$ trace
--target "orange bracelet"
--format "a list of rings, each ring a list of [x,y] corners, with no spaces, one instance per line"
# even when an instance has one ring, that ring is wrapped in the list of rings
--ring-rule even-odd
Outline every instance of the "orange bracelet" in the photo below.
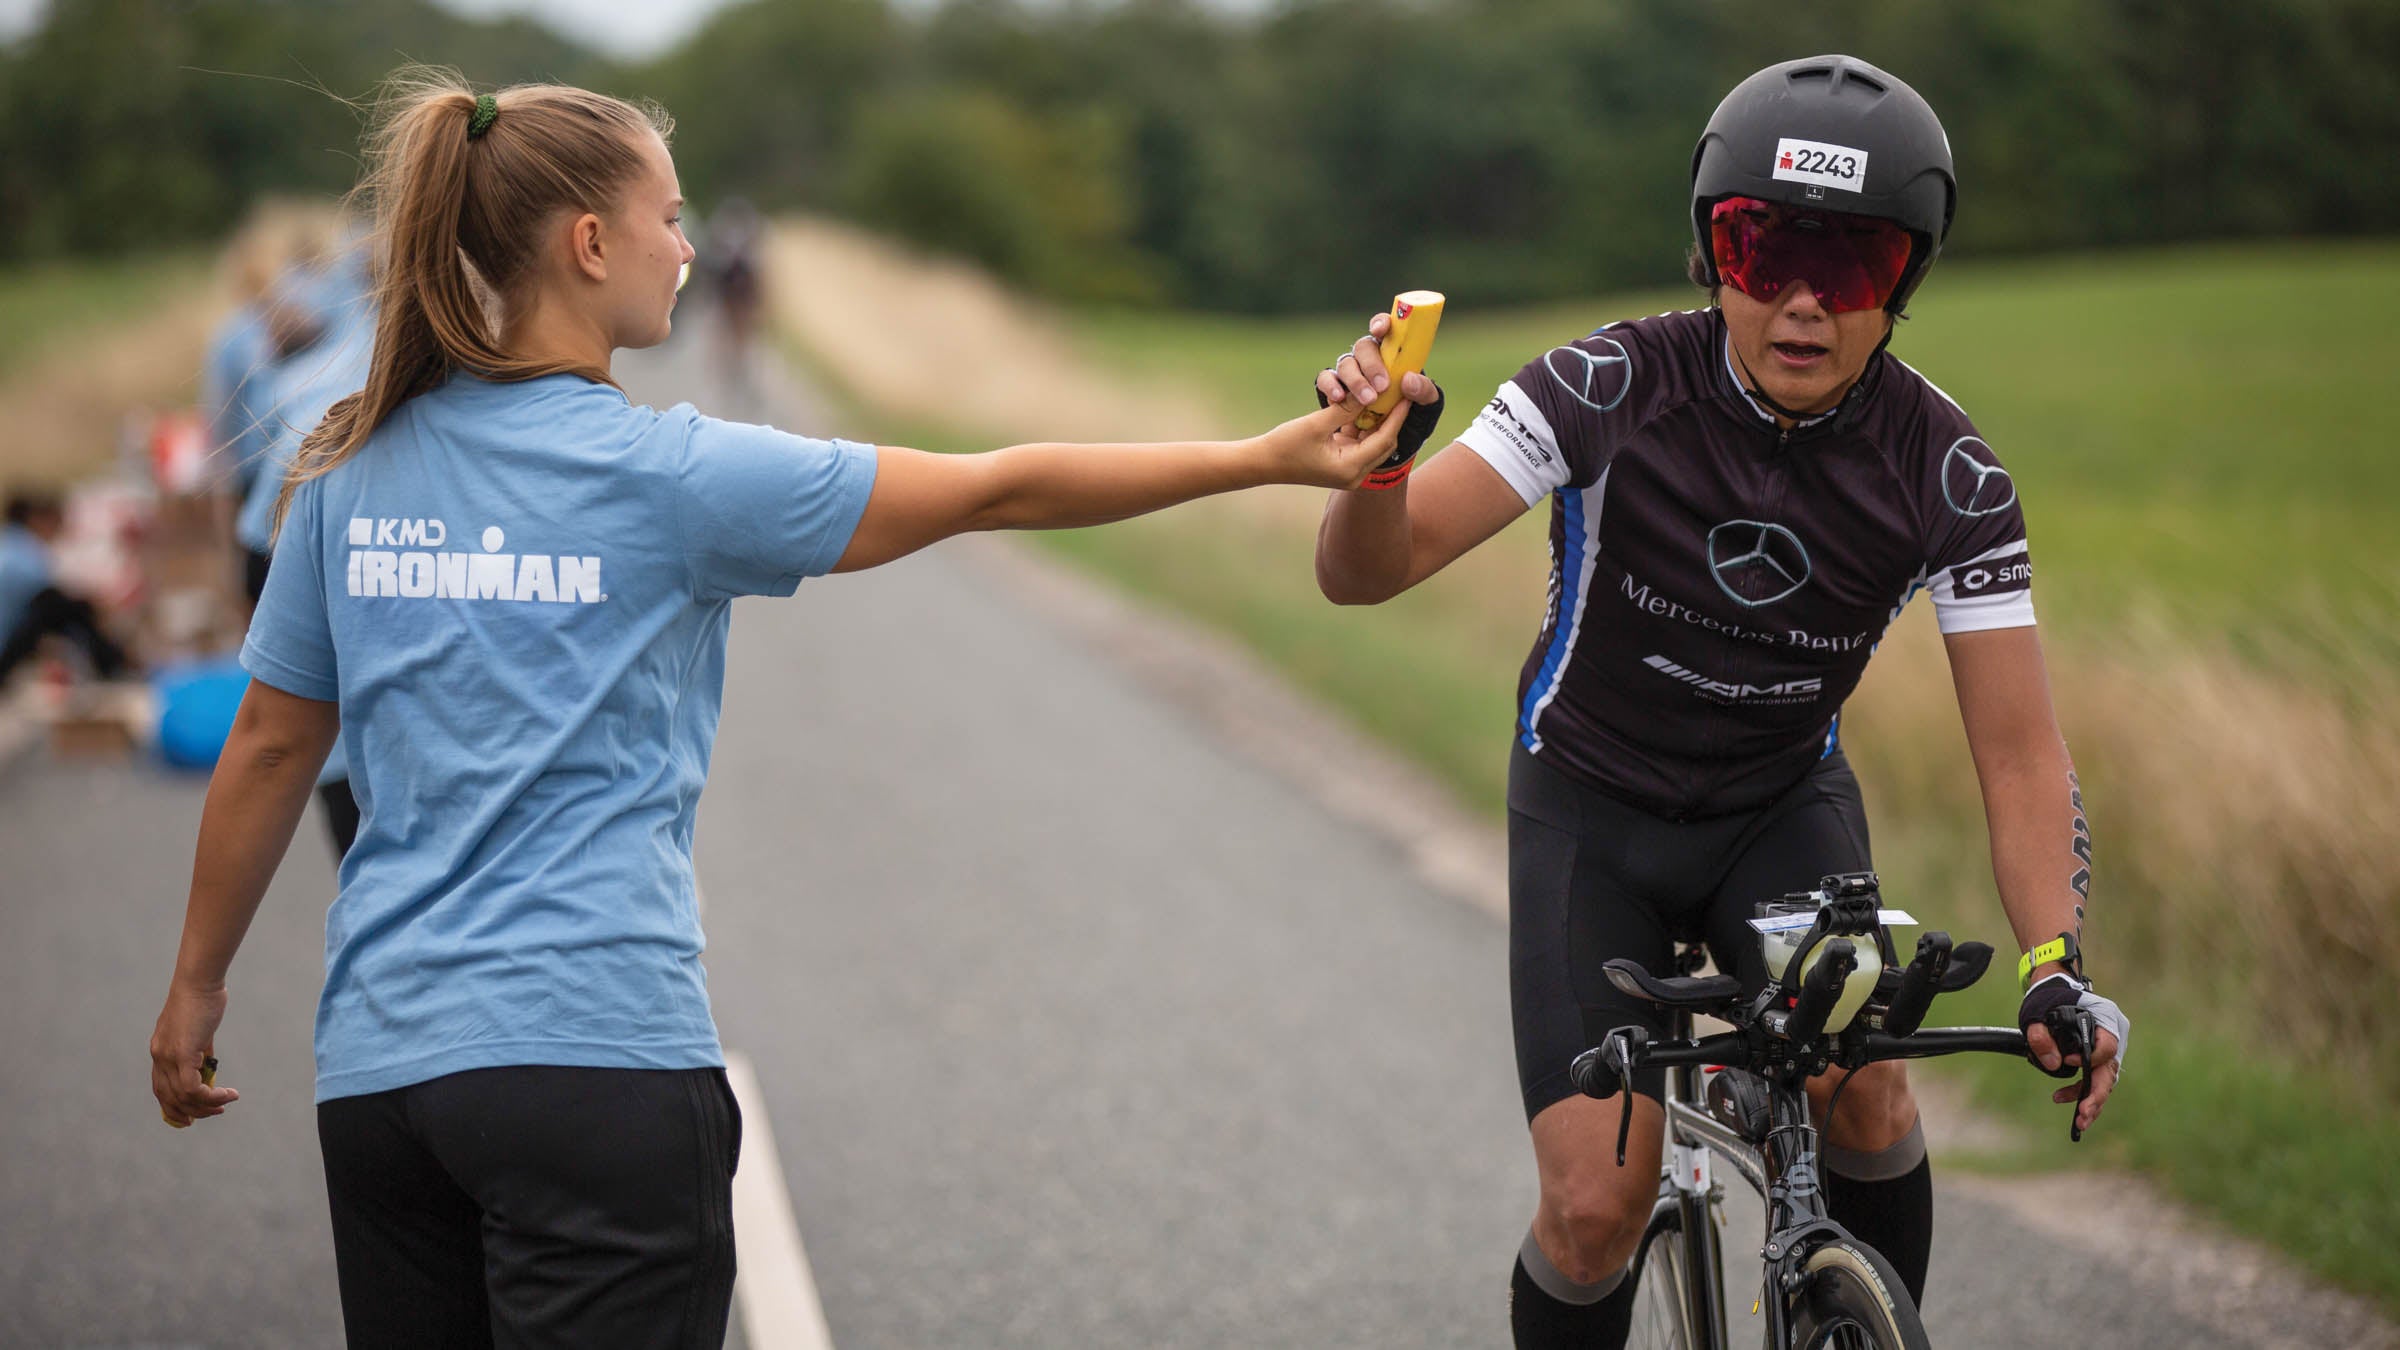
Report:
[[[1358,490],[1377,491],[1389,489],[1405,481],[1413,469],[1414,457],[1394,468],[1380,471],[1370,475],[1361,483]]]

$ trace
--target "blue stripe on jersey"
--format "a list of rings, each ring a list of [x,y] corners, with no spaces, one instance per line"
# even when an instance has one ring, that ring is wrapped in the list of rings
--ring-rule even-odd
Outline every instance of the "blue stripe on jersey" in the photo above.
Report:
[[[1829,757],[1839,747],[1838,732],[1840,714],[1838,710],[1830,722],[1824,745],[1820,755],[1820,760]]]
[[[1536,710],[1546,693],[1555,686],[1566,657],[1577,609],[1585,543],[1582,492],[1570,489],[1559,492],[1563,514],[1559,593],[1551,640],[1542,662],[1525,695],[1520,718],[1521,740],[1528,750],[1538,751],[1541,741],[1534,729]]]

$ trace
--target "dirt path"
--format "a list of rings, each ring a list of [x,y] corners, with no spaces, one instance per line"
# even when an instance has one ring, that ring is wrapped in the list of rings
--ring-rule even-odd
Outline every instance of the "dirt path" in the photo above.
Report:
[[[77,333],[72,341],[32,356],[0,380],[0,424],[8,429],[0,447],[0,479],[37,481],[62,485],[105,472],[114,464],[129,412],[195,403],[209,324],[225,308],[211,287],[201,285],[163,299],[160,306],[140,317]]]
[[[1166,424],[1205,435],[1222,434],[1223,418],[1215,408],[1187,393],[1103,374],[1082,357],[1046,306],[1013,293],[973,266],[919,255],[881,238],[833,222],[804,218],[781,222],[771,237],[768,278],[774,317],[849,394],[883,416],[944,428],[971,428],[1001,440],[1059,439],[1086,440],[1141,439]]]

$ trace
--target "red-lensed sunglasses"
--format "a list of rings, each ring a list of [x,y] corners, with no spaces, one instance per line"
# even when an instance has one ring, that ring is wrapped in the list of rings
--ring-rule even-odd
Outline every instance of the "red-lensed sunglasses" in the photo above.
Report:
[[[1868,216],[1795,208],[1751,198],[1735,197],[1717,202],[1710,215],[1714,265],[1722,281],[1754,299],[1772,302],[1795,282],[1806,281],[1819,304],[1830,314],[1884,308],[1909,263],[1913,244],[1911,233],[1893,221]]]

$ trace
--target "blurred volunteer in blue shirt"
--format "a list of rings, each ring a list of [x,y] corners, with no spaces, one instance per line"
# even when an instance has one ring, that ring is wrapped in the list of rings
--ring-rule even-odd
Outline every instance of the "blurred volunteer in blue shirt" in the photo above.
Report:
[[[960,457],[816,438],[631,404],[608,376],[611,352],[665,339],[687,246],[664,114],[570,87],[522,86],[480,97],[430,72],[396,80],[369,148],[380,281],[372,359],[360,394],[337,402],[300,444],[279,502],[280,543],[242,659],[255,677],[209,790],[174,976],[151,1043],[155,1095],[170,1125],[221,1114],[239,1095],[203,1076],[227,1002],[226,973],[340,727],[363,819],[327,923],[327,976],[317,1015],[318,1115],[345,1317],[352,1343],[720,1345],[733,1281],[729,1191],[739,1127],[706,994],[690,855],[694,816],[717,726],[732,598],[791,594],[802,578],[875,566],[962,531],[1097,524],[1225,490],[1276,482],[1353,486],[1399,445],[1403,418],[1360,438],[1347,401],[1238,442],[1147,445],[1031,445]]]
[[[45,492],[23,491],[11,493],[0,522],[0,688],[33,653],[45,637],[57,636],[81,649],[94,674],[103,679],[115,678],[130,667],[129,657],[104,631],[91,603],[58,588],[51,564],[49,547],[64,526],[61,502]]]
[[[276,304],[317,337],[307,346],[286,356],[252,380],[265,442],[236,518],[235,536],[247,557],[250,598],[254,605],[261,599],[275,543],[275,515],[283,483],[305,437],[336,402],[358,392],[366,382],[374,340],[374,307],[368,284],[365,247],[354,247],[328,264],[293,272],[280,285]],[[361,814],[348,780],[346,749],[337,738],[318,777],[318,792],[337,863],[354,843]]]

